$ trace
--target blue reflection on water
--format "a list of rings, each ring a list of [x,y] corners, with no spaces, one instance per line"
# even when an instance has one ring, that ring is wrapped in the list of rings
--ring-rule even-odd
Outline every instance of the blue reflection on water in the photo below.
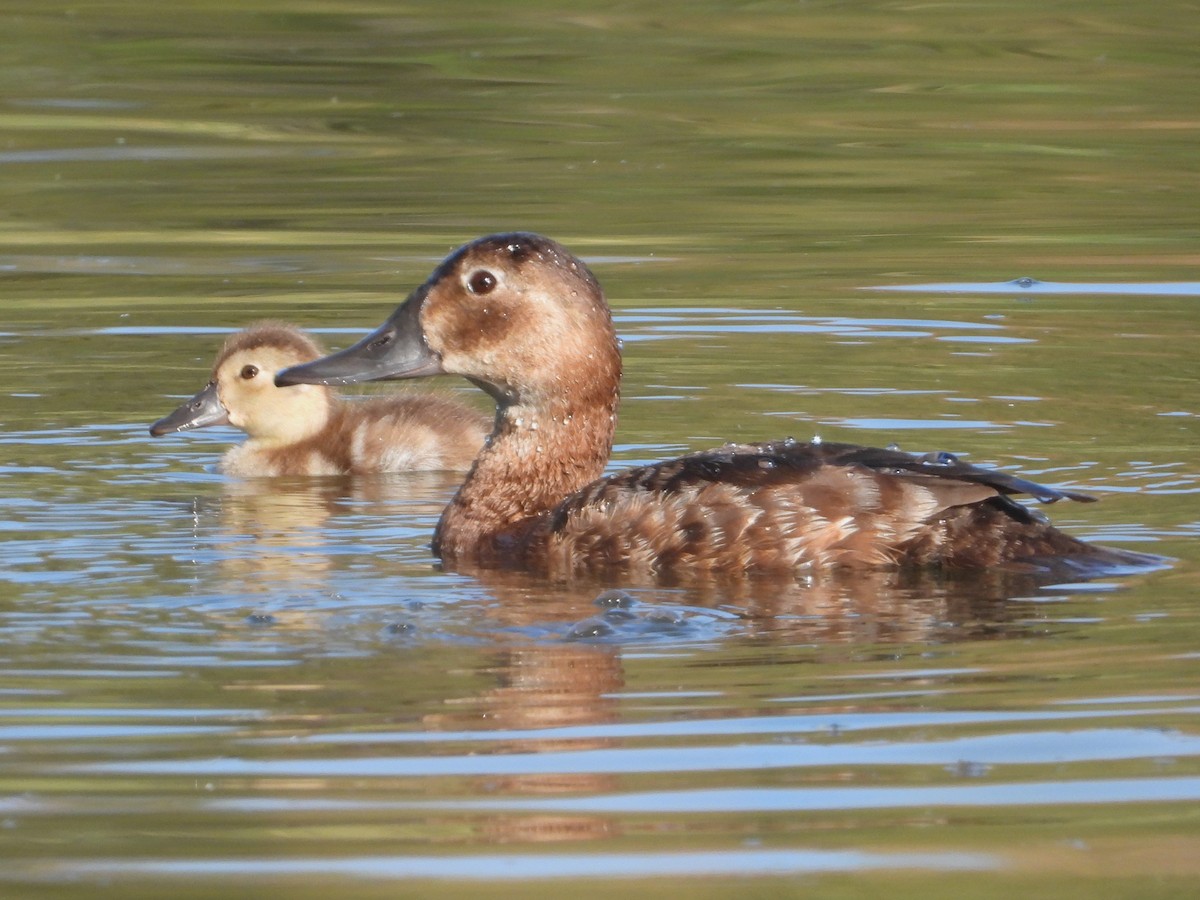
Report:
[[[518,854],[455,856],[451,867],[445,857],[378,856],[320,859],[241,859],[134,861],[94,860],[59,864],[35,873],[42,878],[63,878],[164,875],[260,877],[264,876],[339,875],[378,879],[421,878],[480,881],[501,879],[686,877],[724,875],[761,875],[890,869],[977,870],[998,868],[1002,862],[993,855],[977,853],[877,853],[854,850],[755,850],[694,853],[579,854]]]
[[[973,765],[1028,765],[1089,761],[1200,756],[1200,738],[1149,729],[1114,728],[1076,731],[1023,732],[907,743],[871,742],[738,744],[730,746],[604,748],[530,753],[393,756],[299,759],[248,759],[229,756],[203,760],[146,760],[85,764],[72,771],[138,772],[144,774],[185,774],[197,777],[266,777],[359,778],[476,775],[745,771],[837,765],[952,766],[969,759]]]
[[[500,800],[464,800],[413,804],[404,808],[519,810],[604,813],[653,811],[666,813],[795,811],[976,806],[980,807],[1130,803],[1193,802],[1200,800],[1200,777],[1136,778],[982,784],[925,785],[912,787],[756,788],[747,787],[631,793],[561,798],[516,798]]]

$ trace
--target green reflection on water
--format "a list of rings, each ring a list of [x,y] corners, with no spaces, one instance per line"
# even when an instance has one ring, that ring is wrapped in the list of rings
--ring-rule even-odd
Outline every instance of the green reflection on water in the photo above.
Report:
[[[988,874],[854,872],[755,881],[764,896],[816,887],[823,896],[1178,895],[1195,881],[1197,819],[1192,804],[1152,804],[794,813],[586,816],[230,812],[207,799],[357,800],[598,795],[659,788],[958,783],[972,768],[839,765],[832,735],[828,764],[815,770],[519,779],[221,780],[68,774],[54,763],[313,753],[250,740],[333,732],[489,730],[802,714],[819,701],[827,712],[1063,709],[1057,701],[1177,696],[1195,681],[1196,304],[1192,298],[879,296],[866,285],[1036,278],[1058,281],[1195,281],[1197,81],[1193,9],[1185,4],[670,4],[562,9],[551,4],[210,2],[78,4],[68,10],[18,0],[3,11],[10,56],[0,74],[0,251],[5,515],[5,697],[51,724],[86,724],[85,708],[172,711],[236,710],[201,722],[236,730],[119,742],[42,740],[0,754],[7,861],[446,855],[505,853],[705,853],[752,847],[991,855],[1003,864]],[[1106,493],[1099,507],[1053,509],[1056,520],[1081,533],[1133,535],[1136,546],[1180,557],[1174,568],[1109,591],[970,603],[951,584],[828,595],[821,614],[779,603],[774,615],[626,647],[560,644],[569,624],[593,613],[590,594],[527,584],[481,586],[433,570],[423,545],[448,485],[423,484],[402,493],[293,485],[262,493],[204,473],[224,444],[220,434],[151,444],[144,427],[200,383],[224,331],[268,315],[330,330],[335,345],[376,324],[449,248],[487,230],[544,230],[596,263],[628,341],[619,460],[643,459],[713,443],[793,434],[955,451]],[[981,776],[1005,782],[1195,775],[1195,759],[1026,764]],[[229,885],[176,879],[101,886],[39,886],[45,896],[211,896]],[[745,892],[745,880],[623,882],[620,888],[713,897]],[[1147,702],[1156,712],[1113,724],[1195,732],[1195,717],[1183,700]],[[571,748],[535,738],[486,742],[488,753],[559,753]],[[901,744],[967,733],[942,727],[878,736]],[[645,602],[702,607],[723,599],[666,593]],[[292,895],[328,894],[328,886],[281,879]],[[451,896],[473,890],[427,881],[414,890]],[[351,881],[361,897],[397,888]],[[646,732],[633,745],[674,746]]]

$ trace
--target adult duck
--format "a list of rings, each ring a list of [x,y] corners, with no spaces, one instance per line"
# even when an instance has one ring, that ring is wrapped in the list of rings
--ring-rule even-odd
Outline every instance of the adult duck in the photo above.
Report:
[[[344,351],[278,373],[279,385],[338,384],[449,373],[465,376],[496,400],[495,429],[437,526],[432,549],[450,568],[514,567],[566,578],[590,573],[654,579],[809,570],[840,565],[936,564],[980,567],[1059,556],[1121,563],[1133,556],[1089,545],[1054,528],[1010,496],[1025,493],[1045,502],[1093,499],[1083,494],[1045,487],[1000,471],[966,464],[947,454],[923,456],[845,444],[788,441],[730,445],[601,477],[613,443],[621,370],[619,346],[603,291],[589,268],[556,242],[536,234],[512,233],[483,237],[451,253],[379,329]]]
[[[153,436],[218,425],[231,425],[247,434],[249,439],[225,452],[217,467],[225,474],[246,477],[297,475],[334,475],[467,469],[482,445],[489,424],[482,415],[447,397],[412,394],[352,401],[339,397],[331,387],[310,385],[280,389],[272,378],[279,369],[318,359],[324,351],[309,335],[289,324],[264,322],[232,335],[217,356],[209,383],[191,398],[149,428]]]

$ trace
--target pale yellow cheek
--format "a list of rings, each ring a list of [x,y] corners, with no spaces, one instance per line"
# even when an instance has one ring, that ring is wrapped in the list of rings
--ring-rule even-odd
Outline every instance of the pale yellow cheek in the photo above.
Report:
[[[247,419],[243,411],[235,405],[225,403],[228,418],[231,424],[236,427],[244,430],[247,422]]]

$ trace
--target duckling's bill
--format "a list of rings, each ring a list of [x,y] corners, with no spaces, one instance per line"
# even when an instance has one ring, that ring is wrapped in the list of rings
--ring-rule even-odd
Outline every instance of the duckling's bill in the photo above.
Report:
[[[411,378],[445,373],[440,359],[426,343],[419,319],[420,308],[426,294],[423,287],[408,298],[382,326],[350,347],[312,362],[287,368],[275,374],[275,384],[280,387],[299,384],[341,385],[369,381]]]
[[[150,435],[157,437],[182,431],[211,426],[230,424],[227,410],[219,397],[216,382],[209,382],[205,387],[171,413],[157,421],[150,428]]]

